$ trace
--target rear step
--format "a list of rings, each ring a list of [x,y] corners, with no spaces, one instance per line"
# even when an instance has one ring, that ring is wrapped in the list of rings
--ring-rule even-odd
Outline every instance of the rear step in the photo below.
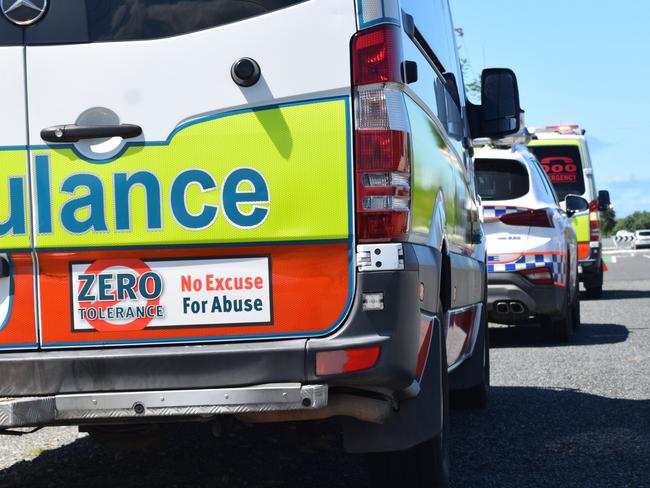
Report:
[[[0,399],[0,429],[115,419],[141,419],[145,417],[194,416],[324,409],[328,404],[328,387],[324,385],[302,385],[297,383],[270,384],[239,388],[103,393],[90,393],[41,397],[7,398]]]

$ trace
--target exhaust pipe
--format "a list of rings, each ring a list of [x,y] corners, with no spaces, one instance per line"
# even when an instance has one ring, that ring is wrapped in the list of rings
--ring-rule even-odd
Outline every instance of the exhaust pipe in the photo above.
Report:
[[[238,413],[237,418],[243,421],[253,423],[267,423],[312,420],[321,420],[339,416],[351,417],[361,421],[379,424],[386,422],[393,410],[391,403],[387,400],[348,394],[329,395],[328,406],[318,409],[257,412]]]
[[[524,305],[521,302],[515,301],[509,303],[509,307],[512,313],[517,315],[525,313],[526,309]]]
[[[495,307],[497,313],[502,315],[506,315],[510,313],[510,305],[506,302],[502,301],[500,302],[496,302]]]

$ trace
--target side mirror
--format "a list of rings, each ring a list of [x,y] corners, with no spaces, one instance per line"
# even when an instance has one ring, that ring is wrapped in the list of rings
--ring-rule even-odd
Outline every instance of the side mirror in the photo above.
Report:
[[[521,129],[520,115],[521,111],[517,79],[515,74],[512,70],[504,68],[493,68],[483,70],[481,78],[481,106],[470,106],[470,119],[472,138],[487,138],[498,139],[517,132]]]
[[[600,190],[598,193],[598,207],[599,211],[604,211],[608,210],[611,204],[610,196],[608,191],[606,190]]]
[[[575,195],[567,195],[565,198],[566,213],[570,216],[572,216],[576,213],[589,210],[589,202],[581,196]]]

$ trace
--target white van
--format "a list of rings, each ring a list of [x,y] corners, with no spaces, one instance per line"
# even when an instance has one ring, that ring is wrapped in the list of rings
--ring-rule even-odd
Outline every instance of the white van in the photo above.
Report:
[[[485,404],[489,387],[489,352],[485,335],[485,248],[467,144],[473,136],[501,136],[519,129],[516,77],[507,69],[485,70],[482,107],[467,103],[447,0],[125,0],[1,2],[0,33],[0,194],[6,199],[0,210],[0,398],[0,427],[77,424],[97,438],[127,435],[116,423],[138,424],[142,433],[154,424],[197,419],[218,423],[224,414],[255,422],[341,417],[348,451],[378,453],[371,464],[376,482],[418,487],[446,484],[448,473],[448,388],[463,390],[476,405]]]
[[[585,130],[576,125],[561,125],[541,128],[530,128],[535,137],[529,144],[529,148],[537,157],[555,189],[561,204],[567,195],[578,195],[588,201],[589,207],[573,216],[572,223],[577,232],[580,273],[580,281],[584,284],[588,298],[598,298],[602,296],[604,269],[602,254],[602,243],[600,231],[600,212],[609,209],[610,197],[607,190],[597,191],[594,169],[588,146]]]

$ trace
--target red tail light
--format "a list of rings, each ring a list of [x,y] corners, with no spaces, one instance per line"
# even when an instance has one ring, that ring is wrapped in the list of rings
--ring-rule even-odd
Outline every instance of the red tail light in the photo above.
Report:
[[[589,203],[589,219],[590,237],[590,241],[598,241],[600,238],[600,227],[598,205],[598,201],[594,200]]]
[[[499,219],[500,221],[508,225],[542,227],[550,228],[554,227],[552,215],[548,209],[538,209],[534,210],[529,210],[502,215]]]
[[[401,67],[403,56],[400,28],[389,24],[360,32],[352,40],[353,81],[355,92],[355,157],[357,232],[359,242],[383,242],[404,240],[408,232],[411,203],[411,144],[410,131],[402,87]]]
[[[553,276],[550,268],[546,267],[538,267],[540,268],[535,268],[523,270],[519,272],[521,274],[530,281],[536,284],[549,285],[554,284]]]
[[[391,81],[401,83],[402,79],[401,71],[403,50],[401,40],[401,29],[393,25],[383,25],[376,28],[364,31],[356,35],[352,40],[353,62],[353,84],[357,86],[367,84],[382,83]]]

